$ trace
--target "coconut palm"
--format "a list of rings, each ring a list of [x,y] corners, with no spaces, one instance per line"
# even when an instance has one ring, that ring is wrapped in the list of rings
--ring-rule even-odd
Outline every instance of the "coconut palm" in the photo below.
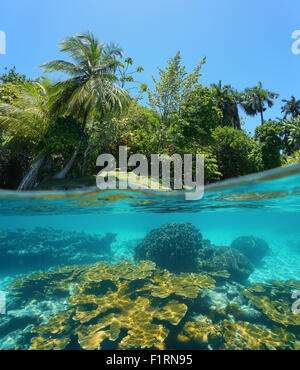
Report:
[[[222,81],[219,81],[218,84],[211,84],[211,88],[215,90],[215,96],[217,103],[223,114],[220,123],[222,127],[227,118],[232,122],[234,127],[241,130],[241,126],[238,109],[239,95],[237,91],[230,85],[226,85],[222,86]]]
[[[61,60],[56,60],[45,63],[41,67],[46,72],[62,72],[70,77],[65,80],[57,82],[52,88],[51,97],[49,103],[51,113],[57,115],[71,115],[80,120],[82,127],[82,137],[85,131],[90,118],[96,115],[103,118],[109,113],[121,111],[124,105],[128,100],[128,93],[117,84],[118,80],[116,76],[117,67],[119,63],[118,58],[122,56],[122,50],[117,46],[113,44],[108,45],[101,43],[92,33],[86,32],[72,37],[68,37],[60,43],[60,51],[65,53],[71,58],[72,62]],[[74,154],[63,170],[53,177],[60,179],[64,178],[71,168],[78,154],[81,141],[81,139]]]
[[[282,108],[281,112],[284,113],[284,119],[285,119],[290,115],[293,117],[291,118],[295,118],[300,115],[300,100],[295,100],[297,99],[293,96],[292,95],[290,100],[283,99],[282,102],[286,103],[282,106]]]
[[[29,190],[33,187],[40,168],[47,154],[39,145],[47,131],[50,124],[50,118],[47,106],[49,99],[49,94],[52,83],[50,79],[43,77],[34,82],[28,82],[26,81],[18,85],[18,98],[16,99],[10,104],[0,103],[0,123],[2,128],[10,135],[29,138],[31,142],[36,148],[38,153],[35,158],[31,167],[24,177],[17,190]]]
[[[264,124],[263,112],[265,112],[267,108],[266,109],[265,103],[270,108],[274,106],[274,99],[276,99],[280,96],[278,94],[262,88],[264,87],[261,81],[257,84],[259,85],[252,88],[246,88],[242,94],[241,106],[249,116],[254,116],[260,113],[261,117],[261,124]]]

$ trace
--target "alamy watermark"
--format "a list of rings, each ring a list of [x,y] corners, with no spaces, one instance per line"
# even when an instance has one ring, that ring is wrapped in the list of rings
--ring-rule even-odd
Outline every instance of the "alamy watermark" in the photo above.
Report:
[[[6,55],[6,33],[4,31],[0,30],[0,54],[4,55],[5,53]]]
[[[198,200],[202,198],[204,193],[204,155],[198,154],[194,156],[186,153],[183,157],[179,154],[167,155],[152,154],[149,162],[145,155],[141,154],[135,154],[128,158],[127,146],[120,146],[118,159],[119,167],[117,171],[117,159],[111,154],[102,154],[97,159],[96,165],[99,167],[105,167],[98,174],[96,180],[98,188],[102,190],[111,189],[142,189],[161,190],[168,191],[186,189],[185,196],[186,200]],[[136,167],[132,171],[128,172],[128,167]],[[196,168],[193,171],[193,160]]]
[[[4,291],[0,291],[0,315],[6,315],[6,296]]]
[[[292,39],[295,40],[292,44],[292,45],[291,49],[293,54],[296,55],[300,54],[300,30],[294,30],[292,34]]]
[[[292,299],[293,299],[297,300],[292,304],[292,312],[295,314],[300,314],[300,290],[299,290],[292,292]]]

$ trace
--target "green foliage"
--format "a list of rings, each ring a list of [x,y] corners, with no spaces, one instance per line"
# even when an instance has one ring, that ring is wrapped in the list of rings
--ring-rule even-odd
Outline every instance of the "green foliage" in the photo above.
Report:
[[[14,85],[10,83],[4,84],[4,86],[10,85],[13,87],[17,86],[17,97],[5,102],[0,102],[0,125],[1,129],[0,134],[0,150],[2,154],[0,160],[0,186],[4,188],[17,188],[19,183],[27,170],[29,169],[32,162],[41,152],[43,148],[40,145],[48,128],[50,123],[47,106],[50,81],[46,79],[42,79],[38,82],[24,82],[18,85]]]
[[[125,88],[125,85],[129,83],[134,83],[139,84],[137,83],[139,82],[135,81],[134,76],[136,73],[140,73],[144,71],[143,67],[139,66],[133,70],[129,68],[133,65],[133,59],[129,57],[128,57],[126,58],[125,58],[124,62],[119,62],[118,67],[118,74],[119,74],[118,78],[120,82],[122,88]],[[128,89],[132,89],[131,87]]]
[[[211,133],[218,125],[222,117],[222,112],[218,107],[214,97],[214,93],[212,89],[200,85],[196,85],[193,90],[188,92],[181,106],[181,117],[186,123],[183,129],[183,135],[185,140],[197,140],[197,142],[206,145],[211,142]]]
[[[283,129],[281,125],[277,122],[273,121],[267,121],[263,125],[256,127],[255,132],[255,137],[260,143],[264,168],[266,170],[278,167],[281,165],[281,149],[283,149],[283,141],[282,137],[283,133]]]
[[[221,126],[225,126],[234,127],[240,130],[241,126],[238,109],[238,103],[240,96],[238,92],[229,85],[222,86],[222,80],[217,84],[212,84],[211,87],[214,91],[214,95],[218,108],[222,111],[222,116],[219,121]]]
[[[21,181],[24,174],[26,170],[29,166],[31,161],[35,154],[34,147],[28,139],[21,136],[2,135],[2,141],[0,137],[0,188],[7,189],[16,189]]]
[[[182,66],[180,52],[178,51],[176,55],[167,62],[167,67],[164,69],[158,68],[160,81],[157,81],[154,76],[152,77],[155,85],[154,87],[154,91],[148,90],[148,97],[151,108],[160,114],[163,126],[168,126],[170,118],[174,114],[179,113],[182,103],[188,94],[198,82],[198,79],[201,75],[200,70],[206,59],[202,59],[199,64],[195,67],[193,73],[187,74],[185,66]]]
[[[45,78],[41,78],[40,81],[33,83],[29,82],[25,82],[18,87],[18,98],[8,103],[0,103],[0,124],[12,135],[22,137],[31,141],[34,145],[42,139],[50,123],[50,119],[47,106],[49,94],[49,89],[51,85],[51,81]]]
[[[280,123],[282,124],[285,136],[285,151],[289,154],[290,154],[295,151],[300,150],[300,116],[295,117],[288,120],[284,120]]]
[[[82,129],[78,121],[71,117],[60,117],[50,126],[48,131],[41,145],[45,148],[48,153],[55,154],[60,154],[66,151],[72,151],[77,144],[80,138]]]
[[[222,174],[219,169],[218,163],[216,157],[213,152],[213,149],[210,147],[204,148],[206,147],[199,149],[198,154],[203,154],[204,156],[204,176],[205,184],[206,184],[218,181],[222,178]]]
[[[59,170],[64,166],[66,158],[70,158],[77,147],[81,137],[82,133],[82,125],[78,121],[71,117],[60,117],[55,120],[50,127],[48,131],[40,145],[40,150],[46,152],[51,159],[51,173],[55,172]],[[80,144],[82,149],[86,143],[87,139],[86,135]]]
[[[282,156],[281,160],[282,164],[282,166],[288,166],[298,164],[300,163],[300,150],[296,151],[290,155],[286,155]]]
[[[0,103],[12,104],[19,96],[19,90],[18,86],[12,83],[4,83],[0,85]]]
[[[262,165],[260,152],[256,142],[253,139],[246,135],[244,131],[239,130],[229,127],[219,127],[214,131],[213,135],[215,142],[213,146],[213,151],[216,156],[219,168],[222,174],[224,179],[245,175],[250,173],[254,173],[262,169]]]
[[[154,86],[152,91],[147,85],[136,81],[134,77],[144,69],[140,66],[135,68],[132,57],[123,58],[122,49],[114,44],[103,44],[91,33],[87,32],[73,37],[68,37],[60,43],[60,50],[68,55],[72,61],[56,60],[44,64],[42,68],[47,72],[62,72],[68,77],[56,83],[44,78],[33,81],[18,73],[14,67],[0,75],[0,187],[14,188],[37,159],[44,158],[38,180],[49,180],[49,174],[59,170],[55,177],[63,179],[72,168],[71,176],[95,175],[97,171],[95,161],[100,153],[111,153],[118,159],[119,145],[127,145],[130,155],[138,153],[144,154],[148,160],[153,153],[169,155],[201,154],[205,156],[205,183],[243,175],[292,163],[297,163],[300,146],[300,103],[293,95],[290,100],[282,100],[286,104],[281,108],[285,118],[279,122],[264,122],[263,115],[267,108],[273,106],[278,94],[265,89],[260,81],[256,87],[245,89],[241,95],[230,85],[212,84],[210,88],[199,84],[200,71],[207,58],[202,59],[191,74],[187,72],[179,52],[168,60],[165,68],[158,68],[159,79],[153,78]],[[250,115],[261,114],[262,125],[256,128],[254,138],[249,137],[241,128],[238,106]],[[148,96],[149,109],[137,103],[145,91]],[[138,84],[140,88],[136,98],[131,97],[128,92]]]
[[[29,82],[32,80],[28,79],[27,79],[26,75],[22,75],[20,74],[16,71],[16,67],[15,66],[9,70],[8,69],[6,66],[5,69],[6,72],[1,75],[0,76],[0,83],[7,84],[7,83],[16,84],[25,82]]]
[[[115,117],[109,120],[102,122],[101,125],[97,125],[97,134],[95,140],[95,148],[97,148],[98,153],[108,153],[117,154],[119,145],[127,145],[130,154],[142,153],[148,156],[158,151],[158,140],[157,131],[159,128],[159,118],[157,114],[151,110],[138,104],[133,100],[126,113],[121,117]]]

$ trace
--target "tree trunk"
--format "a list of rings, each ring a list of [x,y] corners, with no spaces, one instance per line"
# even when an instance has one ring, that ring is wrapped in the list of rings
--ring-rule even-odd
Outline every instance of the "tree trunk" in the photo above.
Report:
[[[62,170],[55,175],[54,174],[53,179],[64,179],[65,177],[68,173],[72,167],[76,159],[79,152],[79,148],[77,148],[74,153],[71,159],[70,160]],[[81,139],[78,145],[79,147],[81,143]]]
[[[92,145],[93,141],[90,141],[90,142],[87,147],[84,153],[84,157],[82,171],[82,176],[86,175],[85,174],[85,172],[87,157],[88,153]]]
[[[30,169],[26,174],[20,184],[17,190],[20,191],[31,190],[33,187],[36,181],[37,176],[40,168],[46,156],[47,155],[44,155],[40,157],[36,161],[31,167]]]
[[[263,111],[260,112],[261,116],[261,120],[262,126],[264,124]]]
[[[234,124],[235,128],[241,130],[241,124],[240,120],[238,106],[236,102],[235,106],[234,119]]]
[[[88,114],[89,113],[85,112],[84,116],[82,133],[78,144],[78,148],[75,151],[71,159],[70,160],[62,170],[55,175],[54,174],[53,179],[64,179],[72,167],[76,159],[79,152],[79,148],[83,139],[83,137],[87,121],[88,115]]]

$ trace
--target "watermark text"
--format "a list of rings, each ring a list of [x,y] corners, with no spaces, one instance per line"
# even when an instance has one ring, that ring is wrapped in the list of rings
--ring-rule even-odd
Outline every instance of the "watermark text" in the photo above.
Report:
[[[292,312],[295,314],[300,314],[300,290],[296,291],[295,290],[292,294],[292,299],[295,299],[295,301],[292,305]]]
[[[4,31],[0,30],[0,54],[4,55],[5,53],[6,55],[6,33]]]
[[[1,291],[0,292],[0,315],[6,315],[6,297],[5,292]]]
[[[145,189],[168,191],[186,189],[185,196],[186,200],[197,200],[202,199],[204,192],[204,155],[198,154],[194,156],[190,154],[184,154],[183,159],[181,155],[175,153],[171,156],[164,154],[163,155],[155,154],[151,155],[150,161],[142,154],[135,154],[128,158],[127,146],[119,146],[119,156],[118,161],[119,167],[117,172],[117,159],[111,154],[102,154],[97,159],[96,165],[99,167],[104,167],[98,174],[96,179],[97,187],[102,190],[111,189],[138,189],[147,190]],[[129,167],[135,167],[132,171],[128,172]]]
[[[291,49],[293,54],[296,55],[300,54],[300,30],[294,30],[292,34],[292,39],[295,40],[292,44],[292,45]]]

